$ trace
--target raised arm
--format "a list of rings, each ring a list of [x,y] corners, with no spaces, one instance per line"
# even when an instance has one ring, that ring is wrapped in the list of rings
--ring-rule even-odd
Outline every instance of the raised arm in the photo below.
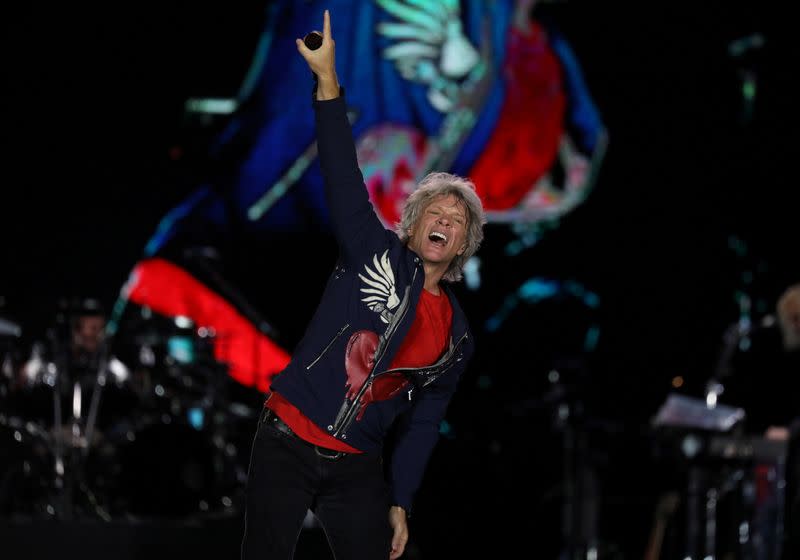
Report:
[[[317,143],[327,205],[334,234],[345,257],[361,254],[364,248],[373,243],[379,243],[387,233],[374,211],[357,161],[355,145],[335,67],[335,45],[331,32],[330,14],[325,10],[321,47],[314,50],[308,49],[301,38],[296,40],[298,51],[302,55],[317,78],[316,96],[314,104],[317,132]]]

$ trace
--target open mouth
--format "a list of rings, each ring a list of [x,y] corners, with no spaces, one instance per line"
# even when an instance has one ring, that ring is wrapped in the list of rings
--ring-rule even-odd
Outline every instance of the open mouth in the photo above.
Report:
[[[442,233],[437,231],[432,231],[428,238],[430,241],[439,246],[442,247],[446,246],[448,240],[446,235]]]

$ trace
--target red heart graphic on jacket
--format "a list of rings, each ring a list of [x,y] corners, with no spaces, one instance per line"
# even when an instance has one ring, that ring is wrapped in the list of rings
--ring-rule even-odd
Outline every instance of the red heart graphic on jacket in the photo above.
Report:
[[[361,330],[352,334],[347,345],[345,359],[345,365],[347,377],[347,399],[352,401],[361,389],[374,366],[375,353],[377,349],[379,338],[377,334],[368,330]],[[358,414],[355,420],[360,421],[368,404],[372,402],[386,400],[395,396],[408,382],[400,373],[393,373],[379,376],[373,380],[362,396]]]

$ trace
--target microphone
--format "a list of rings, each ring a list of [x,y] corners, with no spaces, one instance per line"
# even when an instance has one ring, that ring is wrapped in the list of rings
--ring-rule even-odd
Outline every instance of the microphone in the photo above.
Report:
[[[323,38],[319,33],[312,31],[305,36],[303,40],[305,46],[311,50],[316,50],[320,48],[322,44]]]
[[[311,50],[316,50],[320,48],[323,41],[323,37],[318,33],[312,31],[305,35],[303,41],[306,47]],[[315,82],[317,82],[318,78],[316,74],[312,71],[312,75]]]
[[[775,328],[778,318],[773,314],[768,314],[755,322],[741,320],[730,325],[726,331],[723,338],[724,342],[722,350],[718,358],[714,375],[706,384],[705,397],[707,408],[712,409],[717,406],[719,398],[725,391],[724,383],[727,378],[735,374],[732,364],[732,359],[736,350],[746,338],[758,331]],[[740,350],[746,351],[747,347]]]

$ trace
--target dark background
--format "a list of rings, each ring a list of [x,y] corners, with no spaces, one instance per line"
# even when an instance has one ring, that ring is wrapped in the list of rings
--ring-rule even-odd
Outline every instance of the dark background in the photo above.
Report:
[[[545,7],[573,46],[611,137],[596,189],[586,202],[534,247],[511,259],[501,254],[511,236],[505,227],[489,226],[483,253],[484,284],[480,292],[459,291],[478,337],[478,353],[447,416],[453,432],[436,449],[411,529],[423,558],[496,547],[554,554],[559,545],[562,469],[560,432],[552,427],[551,409],[537,401],[549,390],[546,372],[563,362],[593,425],[602,426],[591,436],[602,483],[600,538],[627,557],[640,557],[649,531],[655,497],[672,479],[671,467],[654,459],[647,423],[679,375],[685,380],[683,392],[697,392],[711,375],[725,327],[738,319],[737,290],[753,296],[756,318],[771,311],[782,289],[799,280],[796,157],[798,49],[783,2],[623,3],[569,1]],[[0,196],[0,296],[5,314],[22,323],[27,340],[37,337],[52,320],[58,297],[94,295],[110,306],[161,217],[194,188],[203,131],[183,119],[183,104],[188,97],[234,95],[243,79],[264,21],[264,3],[200,4],[185,2],[17,7],[3,18],[4,83],[3,112],[4,178]],[[299,235],[281,246],[257,247],[247,292],[291,344],[310,314],[334,257],[332,244],[313,235]],[[600,297],[600,307],[590,312],[570,300],[519,306],[498,333],[482,333],[481,325],[525,279],[536,276],[578,281]],[[309,250],[322,255],[318,284],[303,286],[302,297],[292,300],[270,283],[267,262],[289,266]],[[767,39],[764,47],[738,60],[727,54],[730,41],[758,32]],[[751,117],[744,112],[741,74],[745,68],[756,72],[758,88]],[[590,355],[581,351],[582,334],[590,323],[600,325],[599,345]]]

